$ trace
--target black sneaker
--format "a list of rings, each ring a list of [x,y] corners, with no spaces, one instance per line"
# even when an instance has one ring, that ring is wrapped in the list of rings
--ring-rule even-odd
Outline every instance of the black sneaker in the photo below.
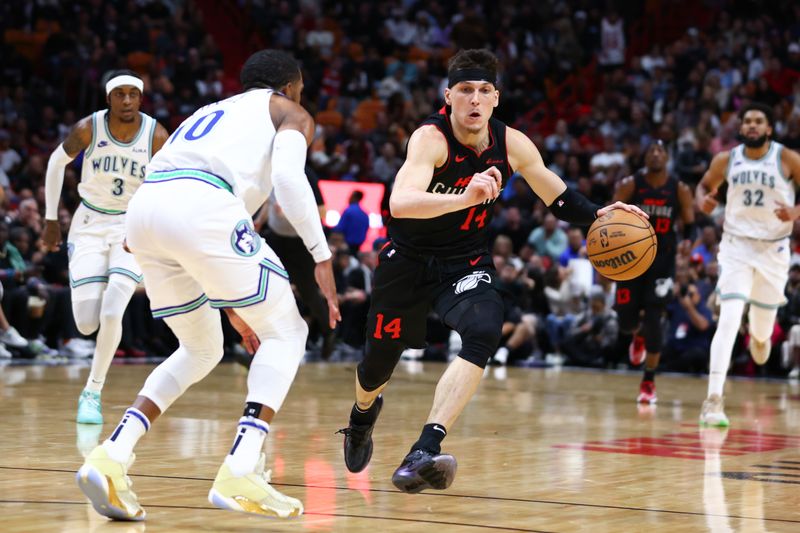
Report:
[[[453,482],[457,468],[457,461],[452,455],[444,454],[437,454],[424,450],[413,450],[405,458],[392,477],[393,484],[402,491],[408,493],[417,493],[430,488],[441,490],[447,489]]]
[[[351,419],[348,427],[336,431],[345,435],[344,442],[344,457],[346,466],[349,471],[355,473],[362,471],[368,464],[371,458],[373,450],[373,442],[371,436],[378,416],[382,407],[383,400],[380,394],[376,399],[372,407],[377,409],[373,423],[369,424],[354,424]]]

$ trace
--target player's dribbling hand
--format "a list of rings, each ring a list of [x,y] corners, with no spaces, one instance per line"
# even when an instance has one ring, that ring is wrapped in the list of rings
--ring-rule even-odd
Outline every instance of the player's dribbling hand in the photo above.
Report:
[[[496,167],[492,166],[483,172],[475,173],[464,191],[463,196],[468,206],[480,204],[486,201],[495,199],[499,194],[502,184],[502,175]]]
[[[699,203],[700,210],[706,214],[711,214],[718,205],[719,203],[716,198],[717,190],[713,189],[703,196]]]
[[[321,291],[327,302],[328,306],[329,324],[332,330],[336,327],[336,323],[341,321],[341,317],[332,266],[332,258],[316,264],[314,273],[316,281]]]
[[[618,201],[614,203],[609,205],[602,208],[597,211],[597,217],[599,218],[606,214],[612,210],[617,209],[621,209],[628,212],[632,213],[642,218],[647,219],[650,217],[636,205],[628,204]]]
[[[788,222],[796,220],[800,214],[797,207],[791,207],[781,202],[777,201],[776,200],[775,204],[779,207],[773,210],[776,215],[781,221]]]
[[[58,221],[52,220],[45,220],[45,226],[42,233],[42,240],[47,251],[58,251],[62,241],[60,225]]]

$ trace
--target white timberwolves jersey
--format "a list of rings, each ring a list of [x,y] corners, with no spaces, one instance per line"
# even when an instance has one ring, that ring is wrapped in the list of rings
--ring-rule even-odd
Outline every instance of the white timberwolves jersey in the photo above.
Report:
[[[728,185],[725,210],[724,231],[735,236],[764,240],[779,240],[789,236],[792,232],[793,222],[782,222],[774,213],[778,202],[791,206],[795,205],[795,187],[793,181],[784,177],[781,162],[782,144],[771,140],[769,151],[765,156],[757,160],[750,159],[744,155],[744,145],[739,145],[731,150],[726,177]]]
[[[243,201],[248,212],[253,215],[268,197],[272,189],[271,174],[271,158],[273,141],[276,133],[269,111],[269,102],[273,91],[268,88],[249,91],[203,107],[183,122],[148,166],[148,175],[158,172],[156,179],[165,178],[170,171],[178,171],[185,176],[187,170],[197,170],[213,175],[222,180],[231,188],[234,195]]]
[[[151,117],[141,112],[141,127],[133,140],[127,143],[123,143],[115,139],[109,129],[107,118],[108,109],[92,114],[93,128],[93,138],[84,155],[79,193],[84,203],[94,210],[111,214],[120,214],[125,212],[130,199],[144,180],[146,167],[152,155],[152,144],[157,122]]]

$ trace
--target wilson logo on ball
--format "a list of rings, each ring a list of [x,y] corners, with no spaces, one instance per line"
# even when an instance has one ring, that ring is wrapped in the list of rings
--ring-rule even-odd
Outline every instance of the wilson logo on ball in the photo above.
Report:
[[[634,252],[629,250],[620,255],[608,259],[600,260],[591,259],[592,263],[596,268],[601,268],[610,267],[615,269],[628,264],[637,259],[637,257]]]

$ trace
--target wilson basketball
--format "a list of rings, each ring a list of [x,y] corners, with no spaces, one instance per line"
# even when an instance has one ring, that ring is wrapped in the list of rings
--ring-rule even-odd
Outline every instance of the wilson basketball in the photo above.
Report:
[[[651,224],[645,219],[637,215],[621,209],[615,209],[596,220],[591,226],[587,235],[586,242],[588,257],[592,265],[600,274],[613,280],[622,281],[633,279],[644,273],[653,262],[657,251],[657,239]]]

